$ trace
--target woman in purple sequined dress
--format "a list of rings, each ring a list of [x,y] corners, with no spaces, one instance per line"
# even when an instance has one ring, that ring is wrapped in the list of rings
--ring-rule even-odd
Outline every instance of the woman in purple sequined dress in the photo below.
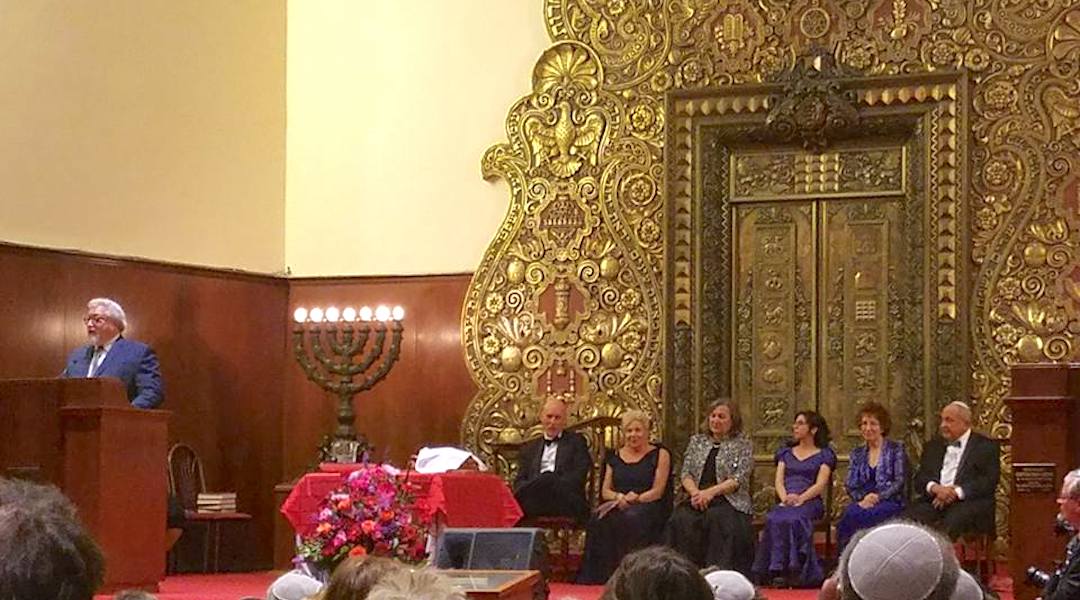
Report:
[[[857,531],[875,526],[899,515],[904,509],[905,483],[907,479],[906,458],[904,447],[900,442],[888,439],[891,425],[890,415],[884,406],[875,402],[865,402],[859,412],[860,431],[866,444],[851,448],[848,472],[845,487],[851,501],[845,509],[836,526],[838,546],[837,550],[839,555]]]
[[[779,586],[818,587],[824,578],[820,561],[814,547],[813,536],[814,522],[824,515],[823,496],[836,465],[836,455],[829,446],[830,438],[827,422],[817,413],[808,409],[797,413],[793,428],[793,441],[775,454],[777,468],[775,482],[778,504],[766,514],[764,529],[752,570],[754,576],[759,582]]]

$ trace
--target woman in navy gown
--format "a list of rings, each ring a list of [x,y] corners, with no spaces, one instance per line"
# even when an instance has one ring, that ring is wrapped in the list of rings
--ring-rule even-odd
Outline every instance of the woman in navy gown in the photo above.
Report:
[[[837,525],[838,553],[842,551],[856,531],[874,526],[900,514],[904,507],[903,491],[906,478],[906,455],[902,444],[887,438],[891,425],[891,419],[885,407],[875,402],[867,402],[862,407],[859,414],[861,435],[866,443],[851,450],[849,469],[845,484],[851,502],[845,509]]]
[[[775,454],[776,466],[775,487],[780,502],[766,514],[763,534],[753,566],[754,577],[761,583],[768,583],[778,586],[819,587],[824,578],[821,565],[815,551],[813,539],[814,521],[824,515],[824,503],[822,498],[836,464],[836,455],[829,446],[830,438],[828,427],[823,417],[814,411],[805,410],[797,413],[793,428],[793,441]]]
[[[622,415],[623,446],[615,451],[609,451],[605,457],[605,466],[601,494],[603,503],[600,511],[589,521],[582,567],[576,580],[580,584],[604,584],[627,553],[657,543],[671,510],[671,492],[669,484],[671,469],[671,459],[668,450],[649,441],[650,418],[642,411],[632,410]]]

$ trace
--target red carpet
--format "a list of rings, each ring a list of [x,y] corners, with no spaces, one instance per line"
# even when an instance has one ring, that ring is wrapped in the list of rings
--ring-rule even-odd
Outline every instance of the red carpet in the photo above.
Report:
[[[269,585],[280,572],[258,572],[211,575],[186,575],[170,576],[163,581],[157,596],[160,600],[237,600],[245,597],[264,598]],[[551,585],[550,600],[595,600],[600,597],[602,586],[580,586],[556,583]],[[771,600],[812,600],[816,598],[816,590],[784,590],[764,589],[764,595]],[[1007,578],[995,578],[993,588],[1000,594],[1001,600],[1012,600],[1011,583]],[[111,596],[99,594],[94,600],[110,600]]]

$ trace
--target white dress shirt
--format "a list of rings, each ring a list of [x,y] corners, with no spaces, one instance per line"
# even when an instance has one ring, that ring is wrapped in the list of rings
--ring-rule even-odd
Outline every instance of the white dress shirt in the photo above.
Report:
[[[104,361],[109,351],[119,336],[118,334],[102,346],[95,347],[94,353],[91,358],[86,377],[91,378],[100,367],[100,366]]]
[[[541,458],[540,473],[554,472],[555,470],[557,452],[560,438],[555,438],[554,443],[549,443],[552,439],[545,436],[545,442]]]
[[[971,430],[969,429],[955,441],[947,445],[946,448],[939,479],[941,485],[954,486],[956,477],[962,456],[971,436]],[[958,497],[963,501],[964,495],[962,488],[955,486]],[[939,482],[932,482],[927,485],[927,493],[930,493],[931,488]]]

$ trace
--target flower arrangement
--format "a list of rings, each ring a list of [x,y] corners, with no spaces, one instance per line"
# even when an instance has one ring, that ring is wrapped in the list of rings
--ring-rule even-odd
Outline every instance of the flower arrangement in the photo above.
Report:
[[[425,560],[430,515],[422,501],[415,500],[403,484],[379,465],[365,465],[350,473],[342,486],[333,492],[323,501],[315,530],[301,539],[297,559],[329,572],[348,556],[379,555],[413,563]]]

